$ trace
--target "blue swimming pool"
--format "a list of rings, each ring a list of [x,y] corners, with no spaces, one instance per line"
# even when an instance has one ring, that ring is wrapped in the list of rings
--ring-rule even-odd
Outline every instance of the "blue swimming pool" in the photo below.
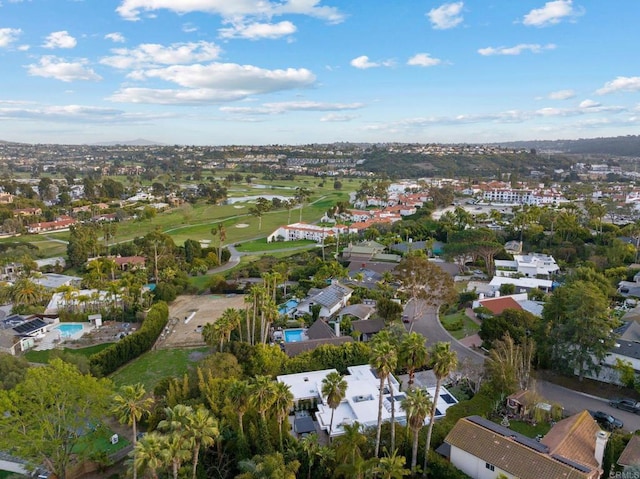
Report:
[[[82,331],[83,329],[83,324],[75,323],[64,323],[58,325],[55,329],[59,330],[62,338],[69,338]]]
[[[288,329],[283,331],[284,335],[284,340],[286,343],[297,342],[303,341],[305,339],[303,335],[304,331],[304,329]]]

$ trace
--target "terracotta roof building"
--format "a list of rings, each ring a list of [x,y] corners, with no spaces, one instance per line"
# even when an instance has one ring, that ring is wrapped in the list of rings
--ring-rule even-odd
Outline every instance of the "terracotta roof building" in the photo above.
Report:
[[[471,416],[459,420],[447,436],[444,443],[449,446],[449,458],[452,464],[469,476],[476,479],[493,478],[502,473],[508,478],[529,479],[598,479],[602,472],[601,465],[605,447],[608,439],[608,433],[602,431],[587,410],[561,421],[539,442],[479,416]]]

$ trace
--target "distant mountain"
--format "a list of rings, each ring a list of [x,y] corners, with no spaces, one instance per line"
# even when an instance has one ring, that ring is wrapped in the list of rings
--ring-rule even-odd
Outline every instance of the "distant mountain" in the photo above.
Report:
[[[94,143],[95,146],[114,146],[118,145],[125,146],[161,146],[165,145],[164,143],[143,139],[134,139],[136,140],[120,141],[102,142],[98,143]]]
[[[571,154],[582,154],[584,155],[595,154],[617,156],[623,156],[640,157],[640,136],[636,135],[627,135],[629,136],[610,137],[570,140],[536,141],[522,141],[499,143],[500,146],[519,149],[534,149],[540,152],[544,151]]]

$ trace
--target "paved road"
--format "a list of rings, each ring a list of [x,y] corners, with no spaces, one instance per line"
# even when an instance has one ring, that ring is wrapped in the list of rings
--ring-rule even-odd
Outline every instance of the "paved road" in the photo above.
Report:
[[[567,414],[574,414],[585,409],[604,411],[622,420],[624,424],[624,429],[632,432],[640,429],[640,416],[632,413],[613,408],[608,405],[608,400],[568,389],[550,382],[539,380],[535,383],[537,391],[549,401],[561,404]],[[451,343],[451,347],[458,355],[459,362],[469,361],[473,364],[484,364],[485,356],[463,345],[448,333],[437,318],[437,308],[420,305],[418,309],[418,316],[412,323],[404,324],[408,329],[419,333],[426,337],[427,346],[431,346],[437,342],[442,341]],[[414,312],[413,305],[410,301],[405,308],[404,312],[409,318],[413,318]]]

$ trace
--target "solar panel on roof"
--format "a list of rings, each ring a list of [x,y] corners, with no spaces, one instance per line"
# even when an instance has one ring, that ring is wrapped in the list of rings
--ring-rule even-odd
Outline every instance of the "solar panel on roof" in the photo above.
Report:
[[[552,454],[551,457],[562,463],[570,466],[582,472],[586,473],[591,472],[591,469],[583,465],[564,457],[557,454]]]
[[[14,327],[13,330],[20,334],[29,334],[41,329],[48,324],[40,319],[34,319],[32,320]]]

